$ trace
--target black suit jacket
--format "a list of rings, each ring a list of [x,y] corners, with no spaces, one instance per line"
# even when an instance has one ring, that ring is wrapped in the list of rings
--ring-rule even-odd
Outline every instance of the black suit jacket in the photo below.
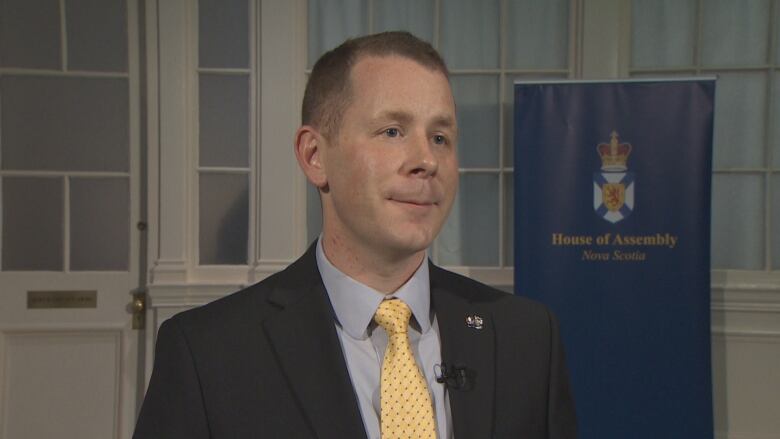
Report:
[[[334,323],[334,313],[318,271],[313,245],[306,254],[286,269],[253,286],[202,307],[184,312],[164,322],[159,331],[152,375],[133,438],[366,438],[364,427]],[[575,438],[576,422],[556,320],[543,305],[498,291],[430,264],[432,306],[438,318],[443,362],[466,366],[468,383],[461,389],[449,389],[454,435],[457,439],[504,438]],[[465,318],[474,314],[483,318],[482,330],[467,326]]]

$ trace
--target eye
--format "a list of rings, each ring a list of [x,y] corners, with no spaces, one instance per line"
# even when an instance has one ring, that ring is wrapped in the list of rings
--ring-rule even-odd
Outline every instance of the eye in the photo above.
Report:
[[[441,135],[434,135],[433,138],[434,143],[440,145],[447,144],[447,139],[445,136]]]
[[[389,128],[385,130],[385,133],[388,138],[389,137],[394,138],[399,136],[400,134],[400,132],[398,128]]]

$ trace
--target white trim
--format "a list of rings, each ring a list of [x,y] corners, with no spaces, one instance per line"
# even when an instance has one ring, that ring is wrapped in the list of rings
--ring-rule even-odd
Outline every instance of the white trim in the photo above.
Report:
[[[718,66],[698,66],[692,65],[665,67],[641,67],[629,69],[629,74],[664,73],[688,73],[693,72],[696,74],[703,72],[724,72],[728,73],[745,72],[757,72],[778,71],[780,67],[767,64],[753,65],[746,64],[741,66],[728,65]]]
[[[7,349],[6,342],[6,337],[4,334],[4,329],[0,326],[0,435],[4,435],[7,424],[6,422],[8,406],[6,399],[6,395],[8,391],[5,385],[6,369],[8,369],[6,350]]]
[[[722,431],[715,432],[715,439],[777,439],[777,435],[773,434],[769,435],[765,434],[761,434],[745,433]]]
[[[150,62],[148,80],[151,102],[157,101],[159,106],[156,112],[150,111],[149,135],[150,141],[149,167],[150,181],[150,206],[154,200],[156,207],[155,217],[150,216],[150,222],[156,222],[159,228],[154,235],[156,242],[150,242],[150,247],[157,247],[157,252],[149,260],[152,265],[151,281],[155,282],[164,278],[165,282],[186,280],[191,224],[190,158],[192,106],[190,96],[191,78],[188,25],[190,1],[182,0],[170,0],[162,1],[150,0],[149,14],[154,21],[149,22],[147,28],[152,30],[146,50],[156,51],[155,63]]]
[[[89,71],[72,70],[66,71],[42,69],[16,68],[12,67],[4,67],[0,69],[0,75],[10,75],[41,76],[63,77],[84,78],[128,78],[129,74],[126,72],[111,72]]]
[[[189,271],[186,266],[186,261],[182,259],[174,259],[170,260],[156,259],[150,270],[149,284],[166,284],[182,282],[186,282]]]
[[[64,171],[16,170],[0,170],[0,176],[9,177],[67,177],[90,178],[100,178],[111,177],[126,178],[131,177],[131,172],[96,171]]]
[[[4,212],[3,187],[4,179],[0,177],[0,272],[4,272],[3,267],[3,256],[2,258],[3,250],[3,241],[4,229],[3,220]],[[2,418],[0,415],[0,425],[2,425]],[[2,347],[0,345],[0,350]],[[0,144],[0,148],[2,147]],[[0,379],[2,379],[1,375]]]
[[[206,166],[197,166],[195,170],[199,173],[209,173],[232,174],[249,174],[252,172],[252,168],[247,167],[243,168],[239,167],[228,167]]]
[[[66,7],[65,0],[59,0],[58,3],[59,8],[60,28],[60,46],[61,54],[60,58],[61,64],[61,68],[64,72],[68,70],[68,59],[67,54],[68,52],[67,39]]]
[[[146,74],[146,131],[147,189],[146,193],[147,207],[146,213],[147,231],[147,267],[140,267],[149,274],[147,282],[153,282],[153,268],[156,260],[160,253],[160,171],[160,141],[159,112],[160,108],[159,81],[159,53],[157,0],[148,0],[145,4],[145,18]],[[153,350],[147,340],[146,359],[149,364]],[[147,383],[149,378],[149,368],[145,374]]]
[[[745,330],[741,329],[731,329],[727,327],[719,326],[713,326],[711,332],[712,336],[715,337],[723,338],[730,341],[736,341],[746,343],[755,343],[764,344],[768,343],[773,344],[780,344],[780,331]]]
[[[551,69],[547,68],[541,69],[513,69],[509,68],[505,69],[497,68],[472,68],[470,69],[457,69],[449,70],[450,75],[478,75],[495,76],[503,73],[509,75],[527,75],[531,74],[538,75],[564,75],[569,73],[569,69]]]
[[[150,286],[148,292],[148,297],[150,309],[179,307],[192,307],[199,306],[228,295],[241,289],[244,286],[240,284],[191,284],[182,284],[160,285]]]
[[[127,182],[128,210],[129,217],[127,235],[128,242],[127,257],[127,269],[137,280],[139,272],[146,267],[140,267],[141,233],[136,224],[140,220],[142,200],[141,186],[141,150],[142,146],[141,137],[141,100],[140,41],[139,32],[140,20],[137,0],[128,0],[126,4],[127,27],[128,71],[128,113],[129,119],[128,124],[129,174]],[[139,281],[134,279],[133,283],[137,286]],[[139,345],[137,349],[143,349]]]
[[[259,53],[260,42],[260,32],[258,28],[261,22],[260,7],[257,0],[248,0],[248,44],[249,82],[248,111],[249,115],[248,126],[249,130],[248,137],[248,185],[247,249],[246,260],[249,265],[257,260],[259,252],[259,228],[256,223],[260,213],[259,184],[260,186],[258,152],[261,146],[259,142],[259,131],[261,127],[260,101],[262,96],[262,92],[258,78],[262,75],[262,57]]]
[[[199,297],[218,298],[241,287],[261,280],[286,268],[289,263],[285,260],[258,265],[250,268],[246,266],[221,266],[201,267],[192,275],[202,280],[191,283],[174,283],[149,285],[151,290],[172,292],[165,297],[175,297],[177,291],[194,291],[202,293],[204,290],[213,292],[206,294],[199,294]],[[749,284],[731,285],[720,290],[713,288],[711,310],[715,312],[740,312],[774,314],[780,313],[780,285],[774,285],[765,289],[751,288]],[[514,286],[513,268],[452,266],[443,268],[493,286]],[[226,294],[212,293],[220,290]],[[775,334],[771,331],[764,334]]]
[[[12,334],[16,335],[21,334],[56,333],[102,332],[120,332],[125,329],[125,324],[114,322],[103,324],[72,322],[57,322],[55,323],[5,323],[0,326],[0,334]]]
[[[267,1],[261,1],[260,46],[262,69],[260,77],[261,98],[259,112],[261,116],[259,163],[259,200],[262,204],[258,219],[259,229],[259,244],[256,264],[262,265],[264,260],[295,260],[306,247],[306,192],[305,179],[299,168],[293,152],[293,142],[294,134],[300,123],[300,105],[305,85],[305,77],[302,73],[306,66],[305,50],[306,46],[305,18],[306,4],[305,0],[285,1]]]
[[[202,77],[198,70],[199,66],[199,12],[199,1],[190,1],[185,12],[188,23],[186,27],[186,49],[189,56],[184,68],[187,76],[191,79],[186,92],[191,102],[187,109],[188,131],[190,138],[187,147],[188,161],[184,161],[186,180],[185,186],[190,209],[187,219],[190,226],[189,231],[185,238],[186,245],[185,258],[189,275],[200,265],[200,199],[201,175],[198,170],[200,163],[200,85]]]
[[[715,174],[765,174],[772,171],[770,167],[757,167],[753,168],[743,167],[735,167],[729,168],[713,169],[712,173]]]
[[[70,213],[71,196],[70,185],[70,177],[65,176],[61,177],[63,186],[63,211],[62,225],[63,231],[63,244],[62,248],[63,254],[63,272],[67,274],[70,273],[70,261],[71,245],[70,232],[71,228]]]
[[[727,290],[734,291],[772,291],[780,294],[780,271],[758,271],[736,270],[711,270],[711,283],[713,291]]]
[[[780,272],[760,272],[712,270],[711,275],[711,289],[713,309],[720,309],[722,303],[752,303],[759,307],[768,306],[767,310],[773,310],[775,306],[780,306]],[[265,259],[257,262],[255,266],[250,267],[246,265],[228,266],[223,265],[201,266],[194,270],[193,277],[204,279],[211,274],[219,279],[230,279],[231,283],[255,282],[285,268],[293,260],[283,259]],[[514,268],[510,266],[503,267],[493,266],[480,267],[474,266],[441,266],[446,269],[490,285],[508,286],[514,284]],[[160,261],[156,272],[160,272],[163,266],[174,273],[180,261]],[[168,278],[167,283],[176,283],[172,278]],[[250,272],[255,274],[248,277],[244,277]],[[194,274],[200,270],[200,275]]]
[[[196,67],[195,69],[196,73],[202,74],[221,75],[232,76],[230,75],[241,76],[247,76],[251,75],[253,69],[249,68],[224,68],[202,67]],[[250,34],[253,28],[250,23]],[[250,51],[252,48],[250,42]]]
[[[675,82],[698,81],[716,81],[718,76],[688,76],[684,77],[667,77],[649,78],[613,79],[585,79],[565,80],[561,79],[539,80],[515,80],[514,84],[587,84],[618,83],[635,83],[658,82]]]

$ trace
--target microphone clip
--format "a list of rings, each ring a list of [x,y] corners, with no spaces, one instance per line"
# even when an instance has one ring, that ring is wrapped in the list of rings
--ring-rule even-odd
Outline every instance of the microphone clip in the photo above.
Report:
[[[446,387],[451,390],[469,390],[471,382],[468,368],[462,364],[448,364],[443,362],[440,364],[434,364],[434,375],[437,382],[445,384]]]

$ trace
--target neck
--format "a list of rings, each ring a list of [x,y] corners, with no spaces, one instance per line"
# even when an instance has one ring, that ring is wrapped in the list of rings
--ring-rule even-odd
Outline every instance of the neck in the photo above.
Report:
[[[411,254],[399,255],[385,254],[374,249],[357,246],[350,243],[335,233],[323,233],[322,238],[323,251],[331,264],[350,277],[386,295],[394,292],[409,280],[424,261],[425,257],[425,249]]]

